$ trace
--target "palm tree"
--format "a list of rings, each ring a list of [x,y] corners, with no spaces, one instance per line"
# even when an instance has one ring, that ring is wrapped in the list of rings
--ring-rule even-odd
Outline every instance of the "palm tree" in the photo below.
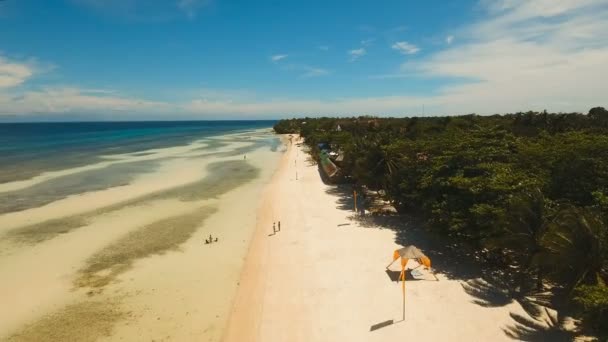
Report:
[[[554,219],[553,210],[539,188],[515,196],[510,199],[505,224],[502,228],[503,230],[499,236],[485,240],[488,247],[501,248],[511,251],[513,257],[520,268],[518,283],[522,295],[528,294],[532,289],[526,285],[536,276],[536,291],[540,293],[543,289],[543,269],[541,259],[543,255],[543,239]]]
[[[355,158],[354,172],[354,176],[362,183],[372,188],[381,188],[385,190],[389,187],[391,178],[398,168],[398,162],[402,157],[397,147],[390,145],[387,138],[374,135],[360,137],[354,139],[353,153]]]
[[[558,214],[555,221],[543,238],[543,244],[546,250],[552,277],[556,280],[558,284],[563,284],[567,294],[571,296],[573,290],[580,285],[596,285],[602,276],[606,282],[608,255],[608,232],[599,214],[589,209],[571,207],[563,210]]]

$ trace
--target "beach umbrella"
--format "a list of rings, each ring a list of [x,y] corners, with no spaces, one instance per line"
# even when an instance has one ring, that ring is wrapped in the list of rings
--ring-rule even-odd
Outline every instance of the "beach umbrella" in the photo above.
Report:
[[[412,259],[416,260],[418,263],[430,269],[431,265],[431,260],[414,245],[411,245],[398,249],[393,252],[393,261],[387,266],[387,270],[396,260],[401,259],[401,269],[400,278],[399,278],[402,282],[403,310],[403,321],[405,318],[405,276],[406,266],[409,260]]]
[[[404,247],[394,251],[393,256],[393,261],[396,261],[399,257],[409,259],[413,259],[428,258],[422,252],[422,251],[415,246],[414,245],[411,245]]]

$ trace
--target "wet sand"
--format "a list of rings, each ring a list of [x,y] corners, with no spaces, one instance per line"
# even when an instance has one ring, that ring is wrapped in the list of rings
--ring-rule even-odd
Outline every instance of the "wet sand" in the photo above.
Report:
[[[260,143],[264,139],[276,139],[269,133],[253,132],[209,139],[189,145],[113,156],[95,165],[47,173],[29,180],[1,184],[0,195],[21,190],[35,192],[54,188],[52,182],[80,187],[85,192],[60,194],[49,203],[32,203],[10,209],[0,216],[0,299],[3,305],[0,315],[0,340],[17,341],[52,341],[143,340],[172,341],[195,340],[219,341],[223,333],[241,269],[254,228],[260,193],[269,181],[283,153],[271,150],[273,144]],[[109,172],[113,166],[126,163],[158,163],[158,167],[90,187],[78,180],[68,180],[68,176],[82,176],[83,172]],[[209,246],[203,242],[210,234],[220,239]],[[247,151],[247,160],[243,159],[242,151]]]

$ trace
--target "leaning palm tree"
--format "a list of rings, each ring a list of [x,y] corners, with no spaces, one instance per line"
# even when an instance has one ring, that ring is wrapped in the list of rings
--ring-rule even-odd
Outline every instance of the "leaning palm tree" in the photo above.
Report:
[[[397,146],[390,145],[387,138],[376,135],[371,135],[364,138],[358,138],[354,139],[355,162],[354,169],[354,175],[362,183],[373,188],[381,188],[385,190],[388,188],[391,178],[397,170],[399,161],[402,157]]]
[[[500,233],[496,236],[485,240],[485,245],[490,248],[508,250],[518,268],[518,276],[516,280],[520,296],[530,295],[534,292],[538,293],[543,290],[543,238],[555,219],[554,210],[539,188],[534,188],[529,191],[524,192],[512,197],[508,203],[508,216],[504,219]],[[536,280],[534,289],[533,282],[534,278]]]
[[[551,277],[565,289],[568,298],[572,295],[572,291],[579,285],[596,285],[600,277],[605,277],[606,271],[605,266],[608,260],[608,231],[599,214],[589,209],[570,207],[561,211],[543,238],[543,244],[546,250],[546,255]]]

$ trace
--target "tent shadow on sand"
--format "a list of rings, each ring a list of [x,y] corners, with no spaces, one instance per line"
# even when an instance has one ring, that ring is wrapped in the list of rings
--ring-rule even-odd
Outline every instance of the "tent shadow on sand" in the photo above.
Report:
[[[517,287],[512,276],[499,268],[494,268],[485,263],[481,262],[483,257],[472,248],[468,248],[460,242],[431,232],[425,228],[425,223],[413,215],[367,215],[362,217],[353,215],[352,219],[357,221],[363,227],[369,227],[394,230],[396,235],[395,243],[403,246],[415,245],[422,249],[433,262],[433,268],[435,272],[441,274],[448,279],[462,281],[463,290],[472,297],[472,302],[478,305],[486,307],[502,307],[517,300],[528,316],[511,313],[513,323],[502,328],[504,334],[515,340],[532,341],[553,341],[572,340],[572,334],[536,318],[534,306],[528,299],[515,291]],[[332,183],[317,165],[322,180],[328,187],[325,192],[336,198],[336,207],[341,210],[353,211],[354,207],[352,196],[352,185],[343,184],[337,185]],[[385,327],[401,322],[390,320],[371,325],[370,332]],[[387,275],[392,282],[395,276],[387,271]],[[405,281],[417,280],[409,275]]]
[[[370,328],[370,332],[384,328],[404,321],[403,319],[397,321],[390,319],[392,320],[388,320],[374,324]],[[397,282],[397,283],[401,281],[401,272],[388,269],[386,269],[385,272],[391,282]],[[424,279],[414,277],[409,270],[405,272],[406,282],[413,281],[437,281],[434,279],[430,279],[422,278]]]
[[[437,281],[436,279],[428,277],[429,276],[425,275],[425,278],[418,277],[414,277],[408,270],[405,274],[406,279],[405,277],[406,282],[413,281]],[[401,280],[400,276],[402,272],[388,269],[386,269],[385,272],[390,280],[390,281],[395,282],[400,282]]]
[[[472,302],[478,305],[486,307],[503,307],[515,301],[519,303],[527,314],[509,313],[513,323],[501,328],[505,335],[515,340],[524,341],[572,341],[575,335],[571,332],[565,331],[557,324],[537,318],[539,307],[533,304],[533,299],[523,295],[515,290],[517,287],[511,277],[498,270],[482,266],[477,255],[444,237],[439,237],[415,226],[421,227],[415,220],[411,220],[402,216],[386,217],[373,217],[369,216],[357,220],[371,227],[383,227],[395,230],[396,234],[396,242],[402,245],[416,244],[433,260],[433,269],[447,278],[459,280],[465,292],[472,297]],[[393,282],[395,275],[386,273]],[[409,275],[406,281],[417,280]],[[386,324],[374,329],[390,326]],[[395,272],[398,280],[400,272]]]
[[[391,320],[384,321],[373,325],[370,328],[370,332],[393,325],[398,323],[403,322],[403,320],[397,321],[395,321],[391,319]]]
[[[503,333],[514,340],[533,341],[560,341],[571,340],[572,334],[535,318],[526,299],[512,289],[517,287],[513,282],[513,278],[499,269],[489,267],[480,262],[482,257],[471,248],[465,246],[461,243],[433,233],[421,227],[425,227],[424,223],[412,216],[402,215],[386,216],[382,215],[376,216],[368,215],[363,217],[357,216],[352,217],[363,227],[370,227],[394,230],[396,234],[395,242],[402,246],[415,245],[422,249],[433,261],[433,269],[448,279],[462,281],[463,290],[472,297],[472,302],[478,305],[486,307],[502,307],[517,300],[528,314],[527,316],[511,313],[513,324],[503,327]],[[352,187],[348,185],[332,185],[324,179],[329,187],[325,192],[336,197],[336,205],[338,209],[352,211],[354,207],[352,199]],[[401,322],[388,320],[370,326],[370,332]],[[386,271],[387,275],[391,281],[398,281],[399,271]],[[405,281],[419,280],[409,274]]]

